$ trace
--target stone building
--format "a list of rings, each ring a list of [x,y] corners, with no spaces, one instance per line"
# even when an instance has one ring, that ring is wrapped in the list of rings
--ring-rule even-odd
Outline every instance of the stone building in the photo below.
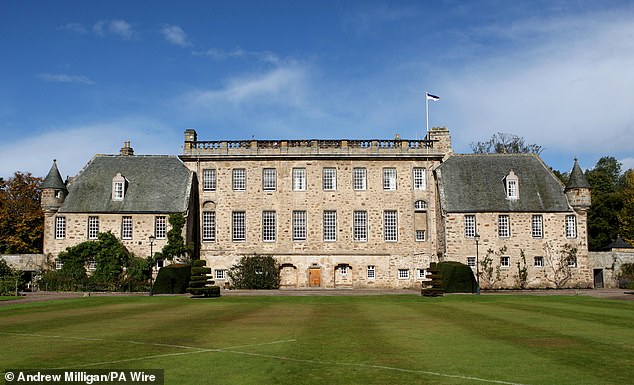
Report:
[[[98,233],[110,231],[117,236],[128,249],[137,256],[145,258],[151,254],[150,236],[154,237],[152,246],[154,251],[160,250],[166,243],[166,235],[169,230],[168,216],[172,213],[195,214],[195,177],[176,156],[147,155],[136,156],[127,141],[118,155],[96,155],[73,179],[63,182],[55,161],[42,184],[42,205],[45,216],[43,253],[48,256],[50,263],[60,267],[56,256],[68,247],[89,240],[96,240]],[[186,239],[193,243],[196,220],[195,216],[187,216],[188,224],[184,231]]]
[[[441,255],[446,259],[462,262],[481,271],[481,287],[488,288],[570,286],[588,287],[590,283],[590,272],[588,268],[587,233],[587,210],[590,204],[589,186],[576,160],[568,183],[565,187],[536,155],[512,154],[453,155],[436,169],[442,219],[439,237],[444,239]]]
[[[476,258],[485,263],[482,286],[505,288],[563,286],[588,287],[592,283],[587,261],[586,210],[590,203],[589,187],[576,161],[568,186],[563,186],[536,155],[453,155],[449,130],[435,127],[424,140],[404,140],[398,136],[392,140],[278,140],[198,141],[196,130],[186,129],[183,153],[179,156],[134,156],[127,143],[118,156],[96,156],[70,183],[63,183],[55,163],[43,184],[43,203],[46,214],[45,253],[53,258],[66,247],[88,239],[99,231],[112,230],[135,255],[147,256],[149,235],[157,236],[157,247],[162,247],[164,228],[159,221],[171,212],[187,213],[187,239],[195,243],[198,255],[212,268],[213,278],[221,286],[230,285],[227,270],[243,256],[255,254],[273,255],[280,263],[282,288],[419,288],[430,263],[445,260],[461,261],[476,269]],[[518,262],[525,273],[519,279]]]
[[[448,129],[434,128],[424,140],[333,140],[199,141],[194,130],[186,130],[183,161],[197,176],[200,207],[200,256],[207,260],[217,282],[227,281],[226,270],[242,256],[252,254],[269,254],[277,258],[281,266],[282,287],[366,288],[375,287],[399,288],[420,286],[430,262],[446,260],[460,261],[476,268],[476,233],[487,265],[482,286],[494,288],[566,286],[588,287],[591,281],[587,263],[586,210],[590,203],[589,187],[576,161],[568,187],[564,186],[536,155],[453,155]]]

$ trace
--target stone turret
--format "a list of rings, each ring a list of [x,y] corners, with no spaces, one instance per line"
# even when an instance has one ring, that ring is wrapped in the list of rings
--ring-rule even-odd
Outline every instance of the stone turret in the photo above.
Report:
[[[564,190],[566,196],[571,206],[577,211],[585,212],[591,206],[591,187],[580,167],[576,158],[575,158],[573,167],[568,181]]]
[[[45,213],[49,215],[56,213],[63,203],[68,193],[66,186],[61,176],[57,167],[56,161],[54,158],[53,164],[48,174],[40,186],[42,192],[41,201],[41,205]]]

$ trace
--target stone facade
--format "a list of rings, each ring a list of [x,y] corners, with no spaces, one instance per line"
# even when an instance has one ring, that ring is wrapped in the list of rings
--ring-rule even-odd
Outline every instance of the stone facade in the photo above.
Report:
[[[218,285],[230,286],[227,270],[243,256],[258,254],[274,255],[281,267],[282,288],[418,288],[426,278],[425,270],[431,262],[457,261],[471,265],[475,272],[481,267],[482,288],[549,287],[589,287],[593,276],[588,263],[586,211],[590,204],[590,191],[576,161],[570,184],[563,186],[537,156],[488,155],[471,157],[453,154],[449,130],[436,127],[420,140],[351,140],[291,140],[199,141],[195,130],[187,129],[181,159],[134,156],[128,142],[118,157],[93,159],[71,184],[62,183],[55,163],[43,185],[42,203],[45,213],[44,253],[53,259],[62,249],[87,240],[90,217],[99,216],[99,231],[113,231],[137,257],[149,255],[149,235],[156,235],[156,218],[180,211],[188,217],[184,236],[196,245],[196,257],[206,260]],[[130,189],[130,198],[118,199],[115,183]],[[500,215],[507,217],[509,233],[500,235]],[[62,238],[56,231],[56,221],[63,217],[65,231]],[[465,216],[473,217],[473,232],[465,230]],[[131,233],[124,237],[123,219],[132,225]],[[156,239],[153,251],[159,251],[167,240]],[[535,233],[535,216],[539,216],[540,232]],[[526,277],[520,280],[520,269],[525,269]]]
[[[249,141],[198,141],[195,130],[186,130],[182,160],[198,177],[200,204],[200,255],[212,269],[217,283],[228,283],[226,271],[243,256],[253,254],[270,254],[281,264],[281,286],[292,288],[319,287],[392,288],[419,287],[429,263],[447,260],[468,263],[476,254],[474,238],[465,236],[464,213],[448,212],[439,195],[436,169],[453,154],[448,130],[435,128],[429,133],[428,140],[410,141],[400,139],[356,141],[351,140]],[[480,232],[479,248],[481,260],[486,260],[488,249],[493,273],[481,282],[484,288],[545,287],[561,286],[588,287],[590,280],[587,259],[586,209],[589,204],[589,189],[574,190],[576,212],[566,199],[563,184],[555,183],[555,195],[561,206],[556,210],[518,212],[477,210],[473,212]],[[294,239],[294,212],[305,213],[306,239]],[[367,239],[355,240],[355,212],[365,212]],[[334,240],[325,240],[325,212],[335,212],[336,234]],[[502,239],[498,234],[497,223],[499,214],[510,216],[511,233]],[[389,236],[385,221],[389,215],[396,215],[396,240],[385,240]],[[365,169],[366,188],[354,189],[354,169]],[[392,190],[384,187],[385,169],[395,170],[397,186]],[[305,187],[298,192],[294,185],[294,169],[301,169],[305,176]],[[424,170],[425,189],[414,188],[414,169]],[[543,223],[541,236],[532,236],[533,215],[539,215]],[[575,234],[568,239],[566,235],[566,218],[574,216]],[[236,212],[243,227],[244,235],[234,239]],[[574,262],[562,263],[566,247],[574,251]],[[518,278],[518,261],[528,274],[521,283]],[[264,174],[274,175],[275,186],[267,188]],[[326,185],[327,174],[336,176],[336,187]],[[234,188],[235,169],[242,183]],[[213,187],[205,181],[206,173],[213,176]],[[417,230],[425,230],[424,240],[417,238]],[[203,215],[214,220],[206,224]],[[205,228],[214,234],[204,236]],[[512,170],[504,170],[517,179]],[[555,178],[549,171],[546,178]]]
[[[438,129],[434,140],[422,141],[345,141],[259,141],[237,142],[198,142],[194,131],[186,132],[185,154],[180,157],[198,177],[201,217],[200,228],[205,232],[204,213],[214,213],[213,236],[206,239],[201,233],[200,254],[214,272],[214,279],[222,284],[228,277],[223,273],[243,256],[253,254],[271,254],[281,263],[282,287],[359,287],[420,287],[424,269],[437,259],[436,216],[438,209],[432,169],[440,163],[449,144],[448,131]],[[244,213],[244,238],[234,239],[234,213]],[[297,212],[301,213],[305,226],[305,236],[295,237],[293,219]],[[324,219],[325,215],[333,215],[334,233],[332,240],[325,239]],[[234,169],[245,175],[245,187],[233,188]],[[395,174],[396,185],[393,190],[384,188],[385,172]],[[293,170],[302,170],[304,187],[294,186]],[[365,175],[362,188],[354,186],[354,174],[360,169]],[[212,172],[215,177],[213,188],[206,186],[205,172]],[[275,179],[274,186],[265,186],[264,175]],[[265,235],[264,215],[269,215],[269,233]],[[395,217],[395,223],[385,228],[384,222]],[[416,230],[425,231],[425,235],[416,240]],[[355,236],[355,215],[357,215],[357,232],[365,234]],[[417,173],[417,184],[414,188],[414,169]],[[325,179],[333,183],[325,186]],[[435,148],[445,146],[441,152]]]
[[[522,286],[528,288],[555,287],[560,284],[567,287],[587,287],[591,285],[588,261],[586,216],[572,212],[558,213],[473,213],[449,214],[446,218],[446,231],[447,247],[445,255],[446,259],[468,264],[480,262],[481,278],[481,288],[486,289],[515,288]],[[476,246],[475,236],[465,236],[465,218],[468,214],[475,217],[477,233],[480,237]],[[510,228],[508,237],[500,237],[499,232],[499,215],[508,215]],[[574,237],[566,237],[566,218],[570,216],[574,216],[577,229]],[[541,216],[542,228],[542,236],[533,236],[533,216]],[[527,276],[524,283],[520,282],[519,268],[526,268]],[[485,272],[481,263],[490,258],[491,273]],[[574,260],[567,264],[568,249],[576,251]]]

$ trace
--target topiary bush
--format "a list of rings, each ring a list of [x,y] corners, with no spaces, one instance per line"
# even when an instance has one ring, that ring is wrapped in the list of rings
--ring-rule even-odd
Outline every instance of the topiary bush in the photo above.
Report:
[[[220,289],[218,286],[214,286],[210,278],[211,268],[206,267],[206,260],[195,260],[191,269],[191,275],[187,291],[194,297],[220,297]]]
[[[443,282],[441,272],[439,268],[437,263],[430,263],[430,266],[427,270],[427,274],[431,276],[431,283],[427,282],[422,283],[423,286],[420,293],[424,296],[431,297],[443,296]]]
[[[477,283],[474,275],[472,269],[468,266],[459,262],[451,261],[437,263],[442,277],[444,292],[449,293],[475,293],[477,287]]]
[[[161,268],[158,273],[156,280],[153,287],[153,293],[158,294],[181,294],[186,293],[189,285],[192,266],[185,264],[172,264]]]

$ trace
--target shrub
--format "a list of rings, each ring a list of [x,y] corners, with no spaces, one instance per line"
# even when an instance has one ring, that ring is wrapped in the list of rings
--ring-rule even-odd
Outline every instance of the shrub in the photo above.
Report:
[[[206,267],[206,260],[194,260],[191,269],[191,275],[187,292],[191,293],[194,297],[220,297],[220,289],[218,286],[214,286],[209,276],[211,273],[211,268]]]
[[[234,286],[239,289],[262,289],[267,290],[274,289],[278,289],[280,284],[280,270],[279,265],[275,259],[269,255],[259,255],[255,254],[251,256],[243,256],[238,263],[230,268],[228,273]]]
[[[182,294],[187,292],[187,289],[190,282],[190,276],[192,268],[190,265],[182,264],[172,264],[161,268],[158,273],[152,292],[156,294]]]
[[[459,262],[451,261],[446,262],[437,263],[442,277],[443,286],[445,293],[473,293],[476,291],[477,285],[472,269],[468,266]]]
[[[625,263],[621,265],[616,277],[618,281],[619,288],[626,289],[634,289],[634,263]]]
[[[441,272],[439,268],[437,263],[430,263],[430,267],[426,270],[431,276],[431,284],[426,282],[422,283],[423,287],[420,293],[424,296],[431,297],[443,296],[443,282]]]

